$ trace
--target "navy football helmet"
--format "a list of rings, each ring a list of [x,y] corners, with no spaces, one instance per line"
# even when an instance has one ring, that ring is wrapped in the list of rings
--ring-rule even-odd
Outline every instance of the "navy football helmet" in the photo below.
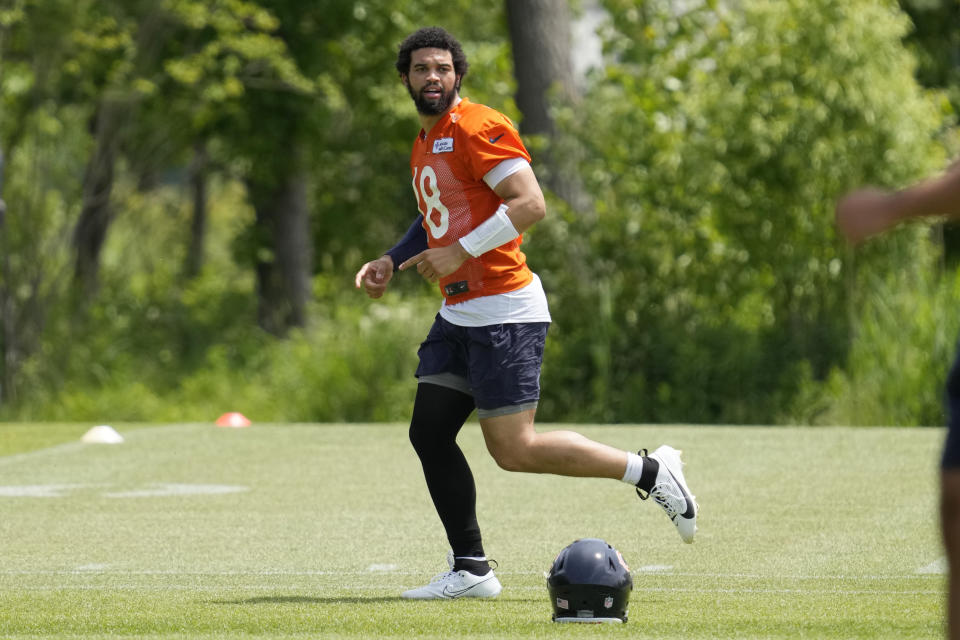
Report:
[[[608,622],[627,623],[629,597],[633,584],[629,569],[619,552],[602,539],[584,538],[575,541],[563,549],[556,558],[547,576],[548,590],[552,601],[554,622]]]

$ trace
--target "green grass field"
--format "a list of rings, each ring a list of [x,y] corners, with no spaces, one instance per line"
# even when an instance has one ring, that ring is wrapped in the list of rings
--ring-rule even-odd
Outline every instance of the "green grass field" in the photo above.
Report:
[[[89,425],[0,425],[0,637],[223,638],[607,638],[936,638],[942,635],[945,576],[937,523],[937,462],[943,431],[939,429],[886,429],[659,426],[576,426],[585,435],[624,448],[655,447],[665,442],[684,450],[687,479],[701,506],[697,542],[686,546],[659,508],[639,501],[628,486],[612,481],[512,474],[499,470],[485,452],[477,425],[467,425],[460,439],[475,471],[487,553],[498,561],[503,593],[493,601],[408,602],[397,596],[445,568],[446,545],[403,425],[256,425],[246,429],[222,429],[205,424],[114,426],[127,440],[119,445],[83,444],[78,440]],[[544,575],[560,548],[584,536],[602,537],[619,549],[632,568],[634,583],[628,625],[552,625]]]

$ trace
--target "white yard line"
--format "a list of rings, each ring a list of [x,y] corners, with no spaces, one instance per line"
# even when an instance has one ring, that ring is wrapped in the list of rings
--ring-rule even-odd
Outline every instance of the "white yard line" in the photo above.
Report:
[[[948,572],[948,567],[946,557],[942,556],[929,564],[917,569],[916,573],[923,575],[946,575]]]
[[[85,447],[96,446],[76,441],[53,446],[43,449],[0,457],[0,467],[13,466],[20,463],[27,462],[32,462],[36,459],[61,454],[72,453]]]

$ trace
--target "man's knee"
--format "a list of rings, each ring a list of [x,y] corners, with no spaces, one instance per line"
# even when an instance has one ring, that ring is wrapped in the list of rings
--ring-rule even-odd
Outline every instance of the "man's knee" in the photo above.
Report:
[[[408,435],[410,442],[417,454],[421,456],[429,451],[435,445],[434,440],[430,435],[430,431],[422,422],[412,421],[409,430]]]
[[[525,451],[517,447],[505,446],[490,446],[488,443],[488,450],[496,463],[503,470],[514,472],[523,472],[529,470],[530,466]]]
[[[485,442],[489,453],[499,467],[507,471],[524,471],[525,464],[524,459],[525,455],[523,441],[514,434],[504,430],[493,432],[484,429]]]
[[[411,443],[417,453],[421,458],[439,455],[447,455],[456,448],[456,438],[465,421],[474,408],[473,397],[458,390],[433,384],[419,384],[408,435]]]
[[[481,418],[481,425],[487,449],[499,467],[507,471],[522,472],[533,470],[535,461],[534,442],[536,435],[533,428],[533,411],[528,411],[489,418]]]
[[[506,430],[495,433],[484,432],[486,445],[489,453],[499,467],[504,470],[514,472],[523,472],[531,470],[532,453],[530,439],[521,433]]]

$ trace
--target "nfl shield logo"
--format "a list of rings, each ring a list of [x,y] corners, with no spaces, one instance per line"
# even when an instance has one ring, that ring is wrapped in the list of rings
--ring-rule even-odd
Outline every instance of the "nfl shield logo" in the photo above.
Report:
[[[614,601],[613,597],[609,596],[607,596],[604,601],[604,607],[608,609],[612,608]]]

